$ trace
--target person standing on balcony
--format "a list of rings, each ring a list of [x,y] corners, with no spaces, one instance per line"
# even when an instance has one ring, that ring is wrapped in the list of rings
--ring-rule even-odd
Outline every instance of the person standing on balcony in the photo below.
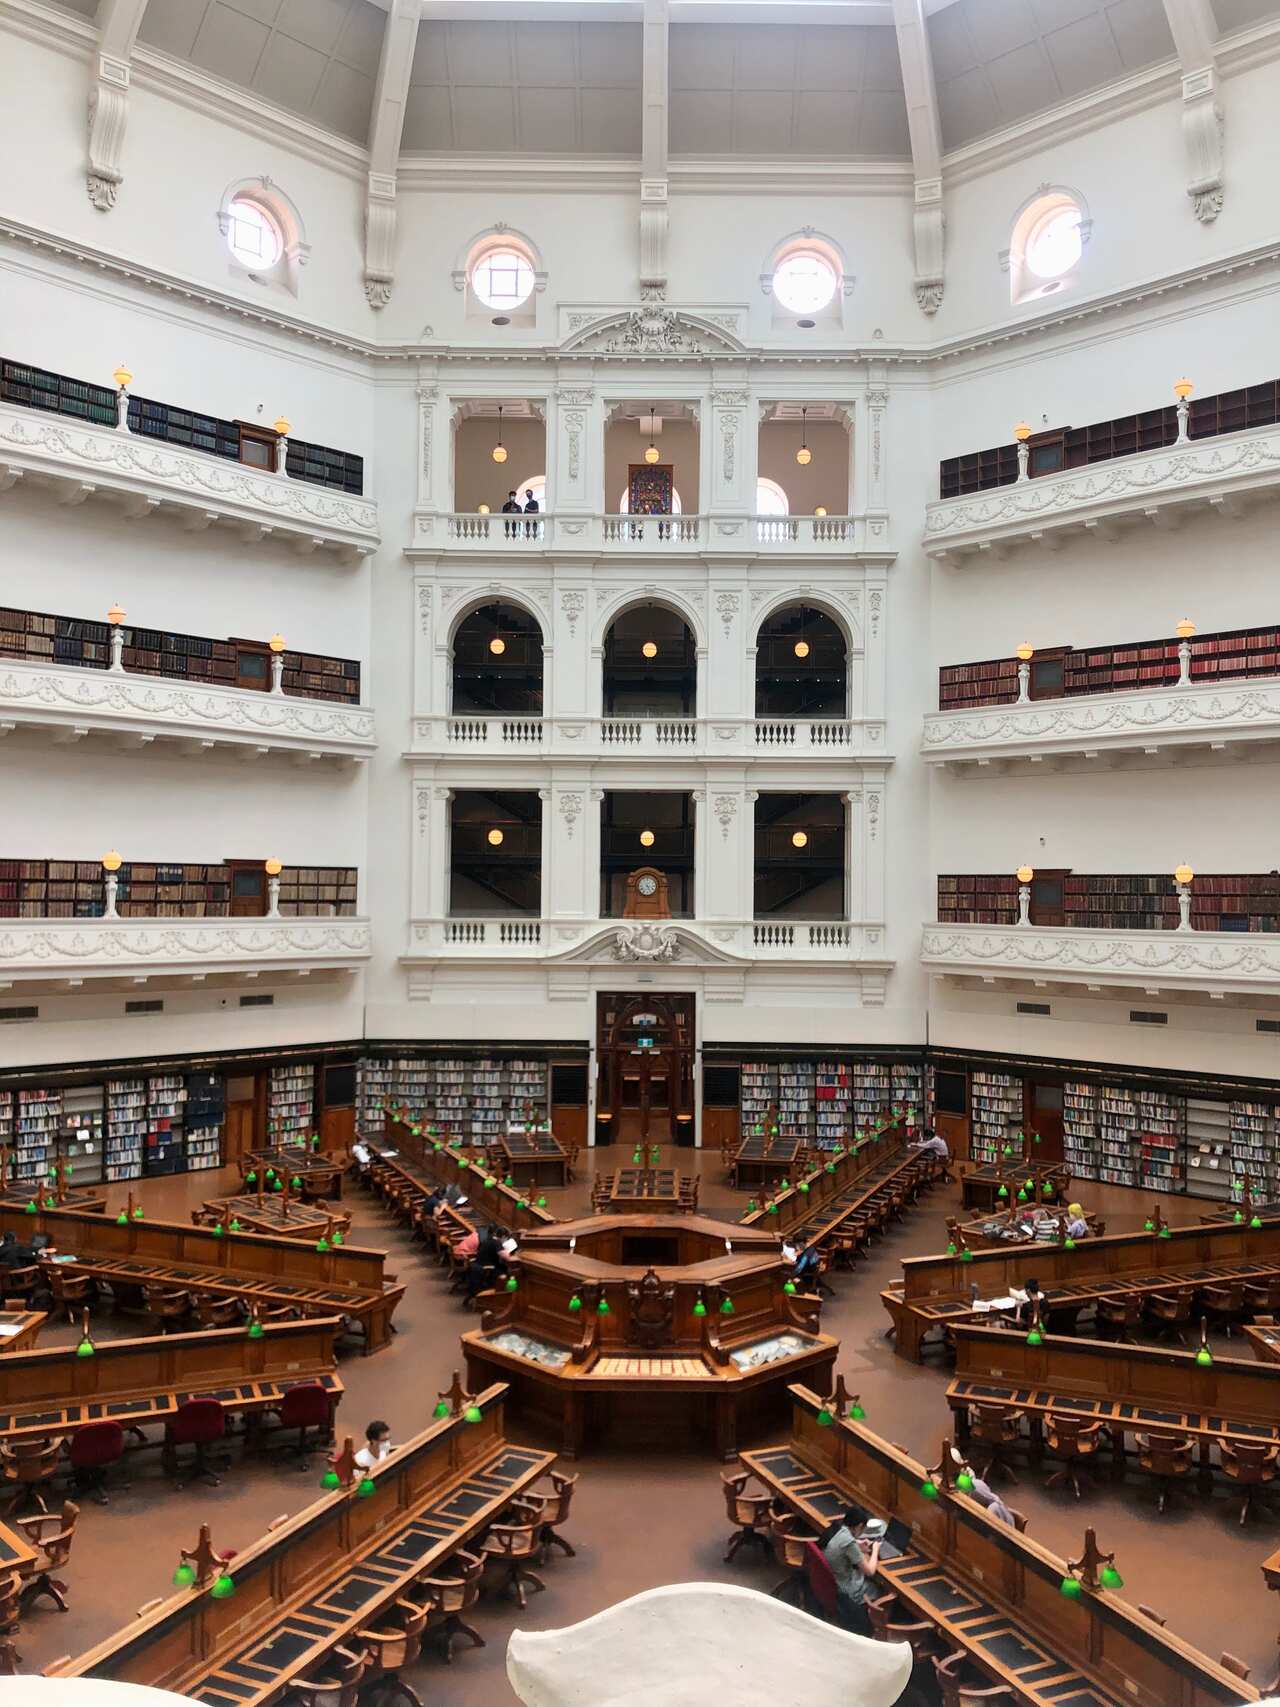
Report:
[[[532,488],[526,488],[525,499],[524,512],[526,516],[539,514],[540,507],[536,499]],[[530,537],[536,535],[538,527],[537,522],[526,522],[525,527],[526,535]]]
[[[508,492],[507,500],[501,508],[504,515],[518,514],[522,513],[522,507],[519,501],[516,490],[512,489]],[[504,524],[507,538],[511,538],[518,529],[518,524],[509,521]]]

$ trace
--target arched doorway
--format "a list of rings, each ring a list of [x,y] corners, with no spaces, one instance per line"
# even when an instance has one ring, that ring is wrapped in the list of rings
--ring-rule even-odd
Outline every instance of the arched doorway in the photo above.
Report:
[[[693,1145],[694,997],[690,994],[645,993],[599,994],[597,1034],[597,1143]]]
[[[797,717],[842,719],[848,716],[848,673],[847,648],[844,633],[830,616],[810,606],[795,604],[779,609],[766,619],[758,631],[756,658],[756,717]]]

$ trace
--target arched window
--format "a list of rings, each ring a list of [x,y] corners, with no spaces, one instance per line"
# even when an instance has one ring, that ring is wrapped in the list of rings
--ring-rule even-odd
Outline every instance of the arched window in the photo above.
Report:
[[[541,715],[543,699],[543,645],[541,629],[535,619],[520,606],[498,600],[473,610],[458,626],[453,640],[452,711],[455,716]]]
[[[783,307],[798,315],[810,315],[826,307],[834,297],[839,284],[836,271],[827,257],[815,248],[800,248],[790,252],[780,261],[774,271],[773,286],[774,295]]]
[[[831,239],[808,228],[784,238],[772,250],[760,279],[763,291],[772,301],[774,325],[810,329],[818,324],[835,325],[840,323],[842,298],[851,292],[853,283],[840,247]]]
[[[267,271],[275,265],[283,251],[284,240],[278,224],[272,214],[260,203],[244,197],[237,197],[228,209],[227,243],[232,255],[247,268],[256,271]]]
[[[525,302],[535,289],[535,271],[530,258],[523,250],[508,242],[500,242],[484,250],[472,264],[470,282],[476,295],[486,306],[500,310],[509,310]]]
[[[757,482],[756,511],[757,516],[786,517],[789,513],[789,503],[786,493],[780,485],[772,479],[761,476]]]
[[[756,653],[756,716],[768,718],[845,718],[848,714],[847,649],[843,632],[830,616],[812,607],[797,603],[774,612],[759,628]]]
[[[297,208],[276,182],[265,177],[237,181],[226,188],[218,208],[218,225],[227,249],[233,274],[259,284],[276,285],[296,294],[300,270],[310,254]]]
[[[696,643],[690,629],[679,613],[663,605],[647,604],[624,611],[611,624],[605,637],[603,664],[603,710],[606,717],[671,719],[696,715]]]
[[[472,238],[459,252],[451,277],[456,289],[465,293],[467,318],[483,320],[497,326],[533,327],[536,323],[536,298],[545,288],[547,276],[536,245],[528,236],[499,222]]]
[[[1018,303],[1035,300],[1060,291],[1075,282],[1091,227],[1082,198],[1067,188],[1045,186],[1023,205],[1015,220],[1007,262],[1010,275],[1011,301]]]

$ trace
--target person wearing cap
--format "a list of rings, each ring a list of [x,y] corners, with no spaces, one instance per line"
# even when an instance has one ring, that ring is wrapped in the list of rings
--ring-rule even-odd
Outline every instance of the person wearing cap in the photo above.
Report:
[[[847,1630],[868,1636],[872,1634],[869,1616],[865,1606],[869,1583],[878,1573],[883,1524],[879,1538],[867,1534],[861,1539],[856,1532],[866,1516],[859,1507],[849,1507],[841,1524],[826,1543],[823,1552],[837,1586],[839,1620]],[[870,1531],[873,1520],[866,1520],[866,1531]]]

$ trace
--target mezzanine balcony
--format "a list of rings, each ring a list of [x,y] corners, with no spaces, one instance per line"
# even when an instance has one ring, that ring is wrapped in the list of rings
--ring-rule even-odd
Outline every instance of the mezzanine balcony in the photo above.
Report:
[[[744,756],[802,756],[815,759],[886,761],[883,721],[829,718],[559,717],[507,716],[417,717],[414,722],[414,747],[407,757],[455,754],[505,760],[524,755],[542,758],[704,758]]]
[[[69,991],[175,983],[179,986],[217,985],[272,978],[321,979],[350,974],[371,957],[372,928],[366,917],[200,917],[40,918],[0,920],[0,989]]]
[[[1158,1000],[1180,995],[1221,1000],[1231,997],[1272,999],[1280,997],[1280,934],[1186,930],[1117,930],[1096,928],[949,923],[928,923],[922,933],[921,962],[934,974],[970,987],[994,989],[1030,986],[1093,993],[1126,990]]]
[[[547,550],[626,556],[647,553],[733,552],[773,556],[811,554],[841,558],[871,549],[866,519],[860,516],[668,515],[636,515],[609,513],[559,515],[549,512],[527,517],[490,513],[456,512],[434,517],[420,512],[415,521],[415,548],[438,548],[482,554],[532,555]]]

